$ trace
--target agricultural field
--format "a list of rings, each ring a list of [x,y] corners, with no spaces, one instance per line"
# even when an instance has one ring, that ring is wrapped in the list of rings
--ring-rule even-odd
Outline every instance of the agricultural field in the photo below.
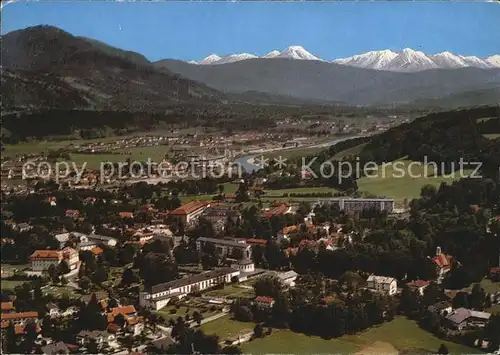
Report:
[[[393,321],[354,335],[346,335],[336,339],[327,340],[317,337],[294,333],[288,330],[282,330],[274,331],[272,335],[243,344],[242,348],[244,353],[259,354],[271,353],[318,354],[330,354],[334,353],[345,354],[397,354],[407,350],[413,353],[435,353],[441,344],[446,344],[451,354],[469,354],[482,353],[478,350],[440,339],[420,328],[415,322],[402,317],[398,317]]]
[[[418,198],[422,187],[429,184],[438,187],[442,182],[449,183],[458,180],[462,177],[459,171],[455,172],[455,177],[447,177],[435,176],[433,167],[429,165],[425,168],[422,164],[418,166],[414,166],[410,165],[411,161],[407,160],[402,160],[404,166],[398,166],[394,170],[394,166],[388,165],[384,167],[380,166],[371,173],[374,177],[363,177],[357,180],[359,191],[376,196],[393,198],[398,201],[403,201],[406,197],[409,201],[414,198]],[[466,170],[461,173],[466,176],[472,172],[472,170]],[[404,170],[405,174],[401,177],[402,174],[400,168]],[[406,173],[411,171],[411,174]]]

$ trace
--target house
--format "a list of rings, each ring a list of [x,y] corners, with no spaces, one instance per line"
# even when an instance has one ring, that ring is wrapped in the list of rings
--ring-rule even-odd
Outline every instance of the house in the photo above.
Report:
[[[447,255],[443,253],[442,252],[440,247],[438,246],[436,249],[436,255],[432,258],[432,262],[436,265],[437,283],[442,283],[443,280],[447,273],[451,270],[452,260],[452,256]]]
[[[98,244],[102,244],[108,246],[114,247],[117,243],[117,239],[110,237],[92,233],[87,236],[87,237],[90,242],[94,242]]]
[[[407,283],[408,288],[413,291],[417,291],[421,296],[423,296],[425,288],[426,288],[430,285],[430,281],[419,280],[415,280],[417,281],[414,281]]]
[[[427,310],[432,313],[437,314],[441,316],[445,316],[451,313],[453,309],[451,303],[446,301],[442,301],[428,307]]]
[[[32,266],[32,270],[36,272],[42,272],[48,270],[51,265],[58,266],[61,262],[65,261],[70,269],[70,270],[74,270],[78,267],[79,261],[79,256],[78,252],[74,248],[67,247],[62,250],[36,250],[30,257],[30,261]]]
[[[110,310],[106,315],[108,323],[108,330],[116,334],[119,329],[123,329],[131,333],[135,336],[140,334],[144,328],[144,325],[142,317],[137,316],[137,311],[133,305],[126,305],[128,306],[115,307]]]
[[[323,203],[334,204],[338,205],[340,210],[346,212],[361,212],[365,210],[371,210],[384,211],[390,213],[394,211],[395,200],[391,199],[367,198],[331,198],[329,199],[321,199],[317,204]]]
[[[254,299],[254,303],[258,308],[263,309],[268,309],[272,308],[275,302],[274,298],[270,297],[263,296],[259,296]]]
[[[7,302],[1,302],[1,313],[10,313],[14,311],[13,302],[9,301]]]
[[[73,210],[69,209],[65,211],[65,216],[68,217],[76,219],[77,218],[80,216],[80,211],[76,210]]]
[[[9,322],[11,322],[15,325],[23,325],[30,321],[38,322],[38,312],[21,312],[19,313],[2,313],[1,316],[2,328],[6,327],[7,326]]]
[[[92,331],[81,331],[77,334],[76,339],[77,343],[82,346],[87,346],[91,340],[94,340],[98,348],[101,348],[108,345],[116,340],[116,336],[106,331],[99,331],[96,330]]]
[[[69,233],[65,233],[57,234],[54,236],[56,240],[60,243],[60,247],[61,249],[65,247],[66,243],[71,240],[73,240],[78,244],[84,243],[88,241],[87,235],[83,233],[76,232],[73,232]]]
[[[32,229],[32,226],[27,223],[20,223],[15,225],[14,230],[15,230],[20,233],[28,231]]]
[[[277,207],[269,210],[263,213],[263,218],[270,218],[273,216],[283,215],[289,213],[291,213],[292,208],[291,205],[286,204],[282,204]]]
[[[278,277],[282,283],[284,285],[288,287],[294,287],[295,285],[295,281],[298,275],[295,271],[291,270],[286,272],[280,273],[279,272]]]
[[[382,276],[370,275],[367,280],[367,288],[373,291],[384,293],[390,295],[396,294],[397,290],[397,282],[395,278],[387,277]]]
[[[210,243],[215,245],[215,250],[218,255],[225,257],[237,259],[251,259],[251,246],[243,239],[222,239],[201,237],[196,240],[197,250],[201,252],[206,243]]]
[[[240,275],[240,271],[230,268],[221,268],[190,276],[180,279],[152,286],[146,289],[145,292],[141,292],[139,296],[139,302],[142,307],[147,307],[158,310],[166,306],[172,297],[177,297],[181,298],[194,291],[201,291],[213,287],[217,285],[231,282],[232,277]]]
[[[178,220],[186,225],[194,221],[204,212],[206,208],[210,207],[210,204],[202,201],[191,201],[170,212],[169,215],[174,217]]]
[[[119,212],[119,217],[123,219],[128,218],[128,219],[132,219],[134,218],[134,214],[131,212]]]
[[[458,308],[446,316],[446,321],[449,327],[454,328],[452,329],[462,330],[466,328],[481,328],[486,326],[489,321],[491,314],[486,312],[482,312],[471,310],[464,308]]]

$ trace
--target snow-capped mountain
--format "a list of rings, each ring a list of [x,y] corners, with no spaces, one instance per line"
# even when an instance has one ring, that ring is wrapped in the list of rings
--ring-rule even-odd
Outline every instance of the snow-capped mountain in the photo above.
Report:
[[[222,59],[222,58],[215,54],[212,54],[208,56],[201,60],[198,64],[205,65],[213,64],[218,61]]]
[[[500,55],[495,55],[488,57],[486,60],[486,62],[492,66],[496,67],[500,67]]]
[[[215,54],[210,55],[198,62],[194,61],[188,62],[191,64],[209,65],[218,64],[225,64],[245,60],[259,58],[263,58],[267,59],[274,58],[284,58],[302,60],[322,60],[309,52],[300,46],[291,46],[282,51],[274,50],[262,57],[247,53],[235,54],[225,56],[221,57]]]
[[[381,51],[371,51],[360,55],[356,55],[352,57],[348,58],[338,59],[331,61],[334,63],[354,66],[368,68],[378,69],[382,69],[395,58],[398,54],[388,50]]]
[[[346,58],[334,59],[331,63],[370,69],[391,71],[410,72],[422,71],[432,69],[447,69],[467,67],[488,68],[500,68],[500,55],[494,55],[484,59],[478,57],[457,55],[447,51],[436,54],[428,54],[408,48],[406,48],[399,52],[394,52],[390,50],[372,51]],[[298,60],[311,60],[322,61],[324,60],[313,55],[301,46],[291,46],[282,51],[274,50],[261,57],[247,53],[234,54],[221,57],[215,54],[210,55],[198,62],[194,61],[187,62],[191,64],[207,65],[224,64],[251,59],[260,58],[268,59],[279,58],[284,58]]]
[[[290,59],[309,60],[321,60],[321,59],[313,55],[302,47],[300,46],[290,46],[279,54],[280,55],[275,56],[275,58],[286,58]]]
[[[274,50],[270,52],[261,58],[274,58],[280,55],[280,51],[276,50]]]
[[[334,63],[371,69],[394,71],[412,72],[438,68],[445,69],[468,67],[489,68],[500,67],[500,56],[495,55],[485,60],[477,57],[456,55],[447,51],[432,55],[426,54],[420,51],[416,51],[409,48],[405,48],[400,53],[395,53],[388,50],[380,51],[374,51],[363,54],[341,59],[333,60]]]

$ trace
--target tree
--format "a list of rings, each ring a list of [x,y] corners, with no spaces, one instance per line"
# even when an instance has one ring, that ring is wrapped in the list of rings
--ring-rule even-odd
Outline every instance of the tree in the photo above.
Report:
[[[201,321],[203,320],[203,316],[202,315],[199,311],[195,311],[194,313],[193,311],[193,318],[195,322],[199,325],[201,325]]]
[[[221,354],[234,355],[238,355],[243,354],[242,350],[238,346],[233,345],[222,347]]]
[[[79,287],[86,293],[90,290],[91,284],[91,282],[89,278],[85,276],[79,280]]]
[[[438,349],[438,354],[441,355],[447,355],[449,352],[447,346],[445,344],[441,344],[439,348]]]
[[[257,279],[253,286],[256,296],[265,296],[272,297],[276,298],[282,294],[283,287],[281,282],[278,277],[271,276],[269,277],[264,277]]]
[[[132,268],[126,268],[123,272],[121,282],[121,284],[125,286],[130,285],[137,282],[139,280],[137,276]]]
[[[2,342],[2,348],[6,347],[5,348],[7,353],[14,354],[18,352],[17,347],[16,338],[15,327],[13,323],[9,321],[9,323],[6,330],[5,337],[5,341]]]
[[[65,275],[69,273],[71,271],[68,265],[68,264],[64,259],[59,265],[59,275]]]
[[[260,338],[264,336],[263,326],[259,323],[254,327],[254,329],[253,334],[255,338]]]

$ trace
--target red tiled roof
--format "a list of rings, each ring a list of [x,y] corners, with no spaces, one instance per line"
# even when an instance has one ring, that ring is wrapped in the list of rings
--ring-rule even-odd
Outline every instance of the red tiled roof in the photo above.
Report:
[[[263,296],[259,296],[255,298],[255,301],[261,303],[266,303],[270,304],[270,303],[274,302],[274,298],[270,297]]]
[[[500,273],[500,266],[496,267],[494,267],[490,268],[490,272],[491,274],[495,274]]]
[[[2,312],[7,311],[13,310],[13,302],[1,302],[1,310]]]
[[[65,211],[65,215],[78,216],[80,213],[80,211],[76,210],[69,210],[69,209]]]
[[[171,215],[185,215],[190,214],[207,205],[207,203],[202,201],[191,201],[170,212]]]
[[[90,250],[94,255],[99,255],[104,252],[103,251],[100,247],[99,247],[95,247]]]
[[[418,288],[426,286],[430,284],[430,281],[418,280],[411,282],[407,284],[410,287],[414,287]]]
[[[114,323],[110,323],[107,328],[107,331],[111,333],[115,333],[119,331],[121,327],[118,325]]]
[[[225,193],[224,198],[229,199],[234,199],[236,198],[236,194],[226,194]]]
[[[107,318],[108,322],[113,322],[116,316],[120,314],[124,316],[134,314],[136,313],[136,308],[132,305],[129,305],[121,307],[116,307],[111,309],[111,312],[107,313]]]
[[[122,218],[133,218],[133,213],[131,212],[119,212],[119,216]]]
[[[1,315],[1,319],[2,321],[20,319],[34,318],[38,318],[38,312],[21,312],[19,313],[2,313]]]
[[[434,257],[432,260],[438,267],[442,269],[445,268],[450,268],[451,266],[451,260],[453,258],[442,253],[439,255]]]
[[[60,259],[62,258],[62,254],[60,251],[56,250],[37,250],[30,256],[30,260],[33,259]]]
[[[263,216],[265,218],[269,218],[275,215],[281,215],[288,211],[289,207],[289,206],[285,204],[281,204],[280,206],[264,213]]]

